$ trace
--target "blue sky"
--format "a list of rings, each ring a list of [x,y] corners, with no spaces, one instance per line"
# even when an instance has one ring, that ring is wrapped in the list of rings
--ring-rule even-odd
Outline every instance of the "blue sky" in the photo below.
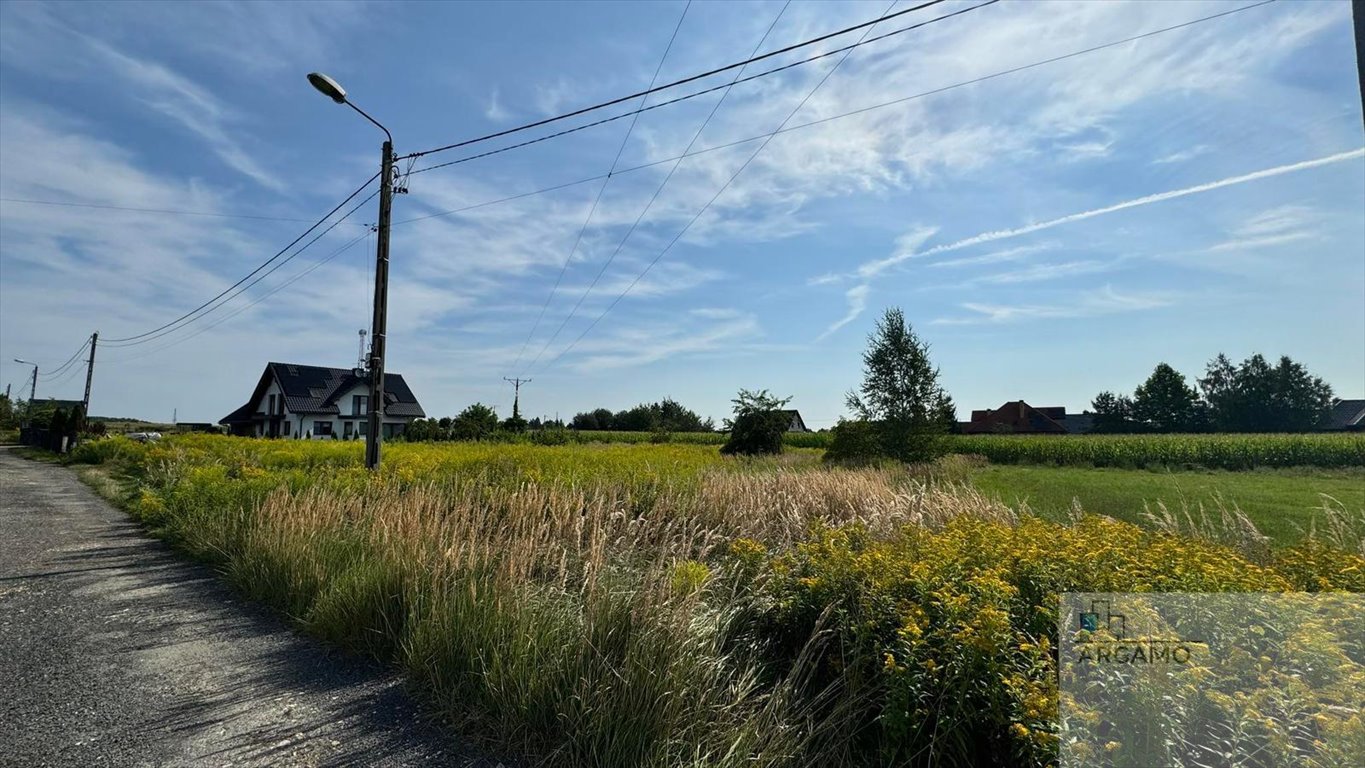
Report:
[[[510,411],[510,375],[530,376],[521,401],[528,417],[672,398],[719,419],[740,386],[788,394],[813,426],[831,426],[859,377],[864,339],[883,308],[898,305],[927,342],[961,414],[1014,399],[1081,410],[1098,390],[1132,390],[1160,360],[1194,376],[1215,353],[1292,355],[1344,396],[1365,396],[1365,151],[1348,2],[1280,2],[1120,46],[683,159],[629,239],[622,239],[714,107],[719,93],[504,154],[412,176],[394,211],[389,370],[404,373],[430,414],[449,415],[476,400]],[[59,366],[93,329],[110,339],[146,332],[207,300],[295,237],[308,222],[177,215],[16,203],[14,199],[315,220],[377,169],[380,132],[311,90],[303,75],[324,70],[394,132],[399,153],[436,147],[647,87],[684,10],[684,3],[6,3],[0,6],[0,332],[0,382],[22,386],[29,371],[14,356]],[[251,291],[183,330],[135,347],[100,346],[91,410],[103,414],[213,422],[242,403],[267,360],[349,366],[369,317],[373,202]],[[734,87],[696,141],[692,152],[838,115],[1242,6],[1246,3],[1000,3],[855,50],[818,89],[836,56]],[[765,36],[764,51],[881,15],[886,2],[693,3],[658,74],[663,82],[747,57]],[[615,168],[649,167],[455,214],[431,215],[603,175]],[[83,376],[39,380],[39,396],[79,397]],[[353,240],[353,247],[268,298],[261,297]],[[967,6],[951,2],[911,14],[918,21]],[[606,315],[602,314],[661,251],[657,264]],[[415,167],[460,156],[458,151],[421,159]]]

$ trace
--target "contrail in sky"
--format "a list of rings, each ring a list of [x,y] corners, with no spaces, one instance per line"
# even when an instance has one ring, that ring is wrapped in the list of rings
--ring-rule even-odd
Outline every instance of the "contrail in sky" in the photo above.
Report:
[[[1280,166],[1181,189],[1158,193],[1083,212],[1011,229],[991,231],[916,253],[899,253],[885,259],[866,263],[858,269],[856,276],[866,279],[877,275],[889,268],[906,260],[922,258],[983,243],[996,241],[1033,233],[1062,225],[1132,208],[1298,171],[1305,170],[1365,156],[1365,147],[1315,159]]]
[[[884,259],[863,263],[855,273],[845,276],[862,280],[862,284],[848,291],[849,312],[824,331],[816,340],[822,340],[859,316],[865,308],[869,289],[868,281],[890,268],[908,260],[922,258],[981,244],[1029,234],[1119,211],[1294,172],[1365,157],[1365,147],[1318,158],[1261,170],[1181,189],[1157,193],[1102,207],[1011,229],[990,231],[918,252],[909,251],[895,254]],[[820,279],[821,283],[835,282],[833,275]]]

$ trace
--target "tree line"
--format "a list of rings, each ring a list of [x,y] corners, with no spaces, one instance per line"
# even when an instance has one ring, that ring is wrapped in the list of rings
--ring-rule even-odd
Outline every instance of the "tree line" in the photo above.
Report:
[[[525,433],[544,433],[567,429],[565,424],[560,420],[523,419],[515,408],[513,415],[501,420],[493,407],[482,403],[474,403],[455,416],[436,419],[416,419],[405,429],[404,438],[410,441],[485,440]],[[585,431],[605,430],[661,433],[670,432],[715,432],[714,422],[709,418],[703,418],[672,399],[666,398],[658,402],[642,404],[616,412],[603,408],[576,414],[567,427]]]
[[[1107,391],[1099,393],[1090,404],[1094,417],[1093,433],[1250,432],[1302,432],[1320,428],[1333,406],[1333,391],[1328,384],[1285,355],[1273,364],[1257,353],[1236,365],[1221,352],[1207,364],[1204,375],[1196,380],[1197,388],[1188,383],[1185,376],[1164,362],[1157,365],[1147,380],[1136,388],[1131,397]]]
[[[654,403],[643,403],[629,409],[613,412],[605,407],[576,414],[570,422],[571,428],[588,431],[601,430],[624,431],[712,432],[716,428],[711,418],[704,418],[669,397]]]

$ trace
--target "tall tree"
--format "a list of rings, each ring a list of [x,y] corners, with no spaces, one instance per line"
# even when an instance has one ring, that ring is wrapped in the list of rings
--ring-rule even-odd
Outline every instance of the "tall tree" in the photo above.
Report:
[[[1185,376],[1164,362],[1158,364],[1149,378],[1135,390],[1131,408],[1132,418],[1147,431],[1162,432],[1185,432],[1200,431],[1200,422],[1203,411],[1198,392],[1187,384]]]
[[[1333,402],[1332,388],[1321,379],[1310,374],[1304,366],[1283,355],[1273,367],[1261,354],[1255,354],[1236,366],[1222,353],[1208,363],[1205,376],[1198,381],[1209,406],[1213,426],[1220,431],[1255,432],[1282,432],[1305,431],[1316,428],[1328,414]]]
[[[1125,433],[1135,431],[1136,427],[1133,418],[1133,401],[1126,396],[1106,391],[1098,394],[1091,403],[1094,419],[1091,431],[1095,433]]]
[[[951,398],[938,382],[939,370],[930,361],[928,344],[919,339],[899,308],[894,307],[886,310],[868,339],[868,347],[863,355],[864,377],[860,389],[847,394],[846,404],[861,420],[873,423],[879,436],[882,450],[888,456],[905,461],[922,461],[940,454],[944,447],[940,437],[951,431],[955,423],[955,410]]]

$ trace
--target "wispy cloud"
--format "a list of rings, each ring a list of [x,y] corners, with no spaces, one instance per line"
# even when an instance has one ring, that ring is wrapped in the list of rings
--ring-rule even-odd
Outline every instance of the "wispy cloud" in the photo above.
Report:
[[[1066,277],[1104,272],[1114,269],[1120,263],[1118,259],[1105,261],[1099,260],[1080,260],[1067,262],[1039,264],[1022,269],[989,275],[977,278],[970,282],[976,283],[1002,285],[1054,280]]]
[[[1069,319],[1154,309],[1171,305],[1171,297],[1159,294],[1121,294],[1106,285],[1099,293],[1080,293],[1074,301],[1062,304],[998,304],[967,302],[960,305],[964,309],[975,314],[964,317],[947,317],[934,319],[932,324],[945,325],[995,324],[1045,319]]]
[[[1318,236],[1313,227],[1319,218],[1313,210],[1302,206],[1287,205],[1266,210],[1249,218],[1230,232],[1230,238],[1212,246],[1207,250],[1214,252],[1246,250],[1270,247],[1314,238]]]
[[[124,53],[101,41],[79,35],[107,66],[107,70],[131,85],[140,99],[153,109],[170,118],[201,138],[225,164],[269,189],[281,192],[287,187],[282,179],[266,170],[235,138],[236,129],[228,126],[238,121],[236,117],[205,90],[158,63]]]
[[[858,317],[865,310],[870,289],[870,285],[862,284],[849,289],[845,294],[848,304],[848,310],[845,316],[831,325],[814,340],[817,342],[822,341]]]
[[[926,265],[934,268],[957,268],[1014,261],[1020,260],[1030,255],[1054,249],[1058,247],[1056,243],[1042,243],[1015,247],[976,256],[951,259],[936,261]]]
[[[484,114],[487,119],[494,122],[504,122],[510,119],[512,115],[509,111],[502,106],[500,99],[500,88],[494,87],[490,95]]]
[[[1212,149],[1207,145],[1200,144],[1183,150],[1175,151],[1152,160],[1152,164],[1158,165],[1163,164],[1170,164],[1186,162],[1200,156],[1208,153]]]

